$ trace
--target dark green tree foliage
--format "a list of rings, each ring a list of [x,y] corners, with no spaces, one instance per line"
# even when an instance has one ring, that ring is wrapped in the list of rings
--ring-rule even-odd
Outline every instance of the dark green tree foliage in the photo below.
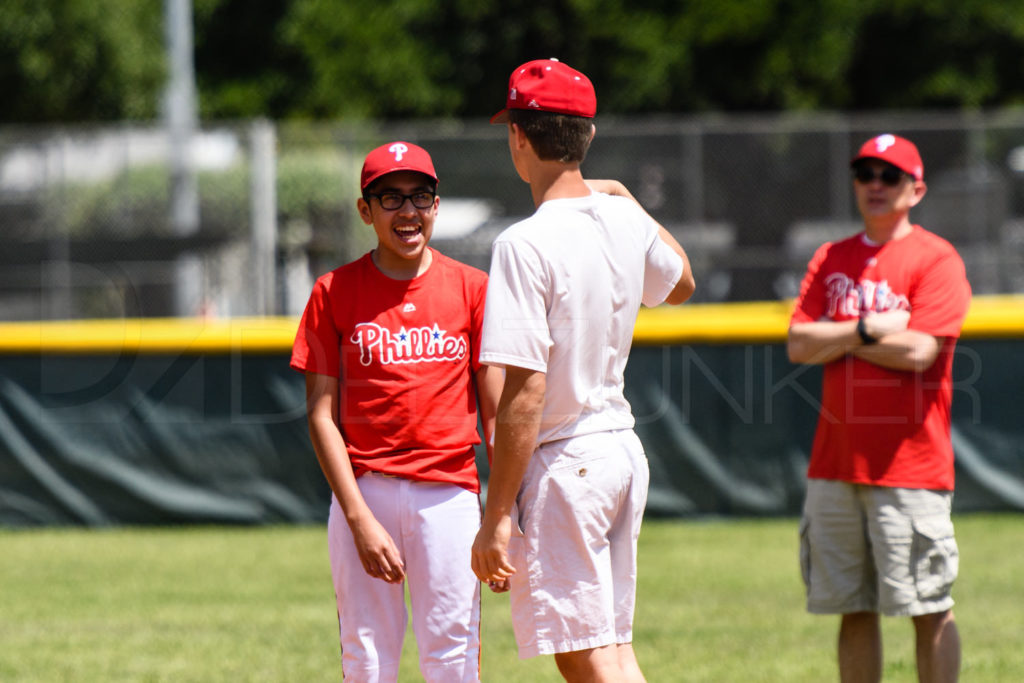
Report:
[[[281,26],[282,40],[300,52],[309,67],[310,77],[302,94],[292,105],[291,115],[321,118],[344,116],[424,116],[455,113],[460,99],[459,82],[453,76],[453,58],[459,38],[455,35],[447,36],[440,34],[444,3],[430,0],[292,0],[289,14]]]
[[[289,0],[265,0],[243,2],[219,0],[193,0],[195,31],[195,63],[197,86],[200,93],[200,116],[205,119],[262,116],[277,119],[293,114],[297,103],[304,97],[310,77],[307,61],[299,51],[283,39],[282,25],[293,2]]]
[[[851,108],[871,108],[883,103],[893,108],[1016,105],[1024,101],[1024,4],[1018,0],[992,2],[979,0],[923,2],[905,1],[882,5],[861,23],[848,71],[852,96]]]
[[[158,114],[164,77],[163,30],[161,3],[131,0],[2,0],[0,7],[0,122],[64,122],[90,120],[150,119]]]
[[[303,56],[310,73],[309,90],[292,103],[291,116],[487,116],[500,104],[508,71],[527,59],[555,56],[587,72],[597,84],[601,113],[670,113],[712,111],[772,111],[802,109],[869,109],[899,107],[995,106],[1019,102],[1024,91],[1024,3],[1014,0],[625,0],[387,0],[291,0],[282,39]]]
[[[529,59],[555,56],[587,72],[598,87],[600,114],[620,114],[938,107],[991,107],[1024,102],[1024,2],[1019,0],[533,0],[194,0],[195,57],[201,114],[205,119],[247,118],[474,117],[490,115],[500,105],[509,70]],[[3,0],[0,9],[0,122],[144,119],[159,113],[164,57],[163,2],[156,0]]]

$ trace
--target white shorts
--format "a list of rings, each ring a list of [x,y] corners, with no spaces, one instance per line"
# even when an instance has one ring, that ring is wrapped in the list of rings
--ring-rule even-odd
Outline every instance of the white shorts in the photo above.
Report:
[[[328,546],[337,602],[344,680],[372,683],[397,682],[400,657],[407,624],[405,585],[408,584],[414,631],[419,652],[421,672],[427,682],[461,683],[479,680],[480,648],[480,585],[471,568],[471,548],[482,514],[478,495],[451,484],[417,482],[369,473],[356,480],[367,504],[394,540],[405,564],[406,582],[397,586],[367,575],[357,554],[351,532],[336,499],[332,498],[328,524]]]
[[[801,569],[807,593],[808,612],[823,614],[845,614],[864,611],[881,613],[890,616],[914,616],[943,612],[953,607],[951,589],[958,572],[958,553],[951,516],[952,492],[860,485],[840,481],[811,479],[808,484],[800,533]]]
[[[544,444],[532,455],[518,496],[509,555],[516,572],[511,579],[510,601],[515,635],[521,658],[575,651],[631,642],[637,575],[637,542],[646,501],[649,479],[648,463],[639,439],[631,429],[591,434]]]

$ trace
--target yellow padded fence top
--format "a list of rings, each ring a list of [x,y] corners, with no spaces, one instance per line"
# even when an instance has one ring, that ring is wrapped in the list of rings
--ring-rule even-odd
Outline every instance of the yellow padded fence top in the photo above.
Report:
[[[693,344],[780,343],[785,341],[794,301],[788,300],[772,302],[748,302],[666,307],[642,310],[635,329],[634,342],[640,344],[662,344],[685,343]],[[1024,295],[974,296],[962,332],[962,338],[989,338],[1024,337]]]
[[[0,322],[0,353],[253,353],[285,353],[291,349],[298,323],[296,317],[267,317],[263,318],[200,319],[127,319],[21,322]],[[633,337],[636,344],[703,344],[780,343],[785,341],[792,301],[685,305],[641,310]],[[962,338],[1024,338],[1024,295],[975,296],[962,332]]]
[[[299,319],[288,317],[267,317],[263,318],[198,319],[181,318],[121,319],[0,323],[0,353],[229,353],[242,351],[252,353],[278,353],[291,349]]]

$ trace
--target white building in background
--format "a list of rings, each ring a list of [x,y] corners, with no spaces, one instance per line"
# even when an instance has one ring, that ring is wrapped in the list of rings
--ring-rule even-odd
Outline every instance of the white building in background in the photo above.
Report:
[[[60,132],[41,140],[16,144],[6,148],[0,147],[0,193],[20,194],[38,192],[57,182],[89,183],[110,180],[127,170],[144,166],[166,165],[171,157],[170,143],[166,131],[160,128],[121,128],[72,133]],[[189,159],[196,171],[225,171],[242,161],[243,149],[235,132],[222,129],[197,132],[190,145]]]

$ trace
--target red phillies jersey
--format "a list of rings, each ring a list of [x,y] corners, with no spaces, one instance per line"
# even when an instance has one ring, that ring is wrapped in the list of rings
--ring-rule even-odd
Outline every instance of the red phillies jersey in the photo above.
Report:
[[[961,258],[946,240],[917,226],[907,237],[879,245],[871,243],[862,234],[820,247],[809,264],[792,318],[793,323],[823,320],[841,321],[858,318],[862,312],[901,309],[910,311],[909,328],[944,339],[935,363],[922,373],[890,370],[848,355],[824,366],[821,408],[807,476],[882,486],[952,490],[954,483],[953,453],[950,438],[953,351],[970,301],[971,292]]]
[[[473,374],[477,368],[487,275],[432,250],[433,261],[425,273],[409,281],[391,279],[378,271],[369,254],[318,279],[301,320],[292,353],[292,368],[339,378],[341,431],[357,476],[369,470],[417,480],[453,483],[477,493],[480,489],[473,447],[479,443],[476,394]]]

